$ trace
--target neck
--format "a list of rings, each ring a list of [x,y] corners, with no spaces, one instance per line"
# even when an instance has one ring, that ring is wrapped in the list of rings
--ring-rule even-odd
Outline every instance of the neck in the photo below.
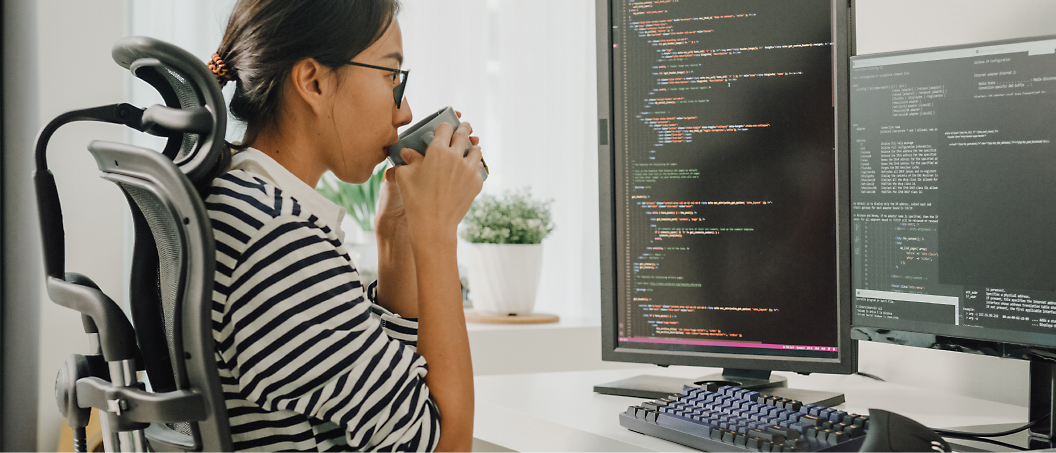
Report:
[[[311,187],[315,187],[326,169],[320,164],[322,160],[316,155],[320,147],[311,138],[304,129],[291,122],[278,121],[272,127],[260,128],[251,128],[245,136],[253,138],[251,146],[268,155],[298,178]]]

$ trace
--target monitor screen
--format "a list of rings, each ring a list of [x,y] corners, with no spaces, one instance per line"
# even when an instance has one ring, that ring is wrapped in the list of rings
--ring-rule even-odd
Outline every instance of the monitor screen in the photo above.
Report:
[[[851,62],[851,180],[853,320],[854,326],[928,333],[937,336],[1041,346],[1056,346],[1056,37],[1050,37],[854,57]]]
[[[605,359],[615,360],[779,370],[850,372],[854,356],[849,339],[849,286],[840,247],[840,158],[847,139],[838,126],[844,113],[846,41],[846,7],[826,0],[788,0],[628,1],[612,0],[608,12],[600,79],[609,84],[601,91],[602,251]]]

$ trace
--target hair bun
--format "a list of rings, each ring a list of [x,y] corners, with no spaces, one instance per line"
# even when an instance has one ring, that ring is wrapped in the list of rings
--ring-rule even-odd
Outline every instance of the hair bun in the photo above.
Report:
[[[219,56],[217,52],[211,55],[211,60],[206,63],[207,65],[216,77],[219,84],[223,87],[227,82],[232,81],[231,72],[224,61]]]

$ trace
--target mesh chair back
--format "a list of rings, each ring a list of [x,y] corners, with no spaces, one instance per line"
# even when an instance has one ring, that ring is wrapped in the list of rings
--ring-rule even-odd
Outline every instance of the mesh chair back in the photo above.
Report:
[[[133,274],[130,296],[136,302],[133,306],[133,317],[141,349],[153,352],[144,356],[144,363],[154,391],[164,392],[189,389],[185,379],[181,379],[180,364],[172,359],[182,357],[182,341],[179,330],[179,306],[184,293],[181,283],[185,280],[188,249],[184,246],[186,235],[177,219],[157,193],[136,185],[115,181],[129,200],[133,213],[135,237]],[[169,426],[184,435],[194,436],[189,423],[178,423]],[[162,328],[159,333],[157,326]]]

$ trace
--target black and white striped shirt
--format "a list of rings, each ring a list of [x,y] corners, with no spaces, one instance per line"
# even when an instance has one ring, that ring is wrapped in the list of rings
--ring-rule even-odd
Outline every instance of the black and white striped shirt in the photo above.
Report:
[[[335,222],[345,214],[264,154],[252,149],[236,154],[232,171],[215,180],[205,203],[214,229],[217,262],[213,301],[213,327],[219,366],[235,449],[272,451],[389,450],[433,450],[439,438],[439,413],[423,380],[428,366],[415,349],[417,322],[395,316],[369,300]]]

